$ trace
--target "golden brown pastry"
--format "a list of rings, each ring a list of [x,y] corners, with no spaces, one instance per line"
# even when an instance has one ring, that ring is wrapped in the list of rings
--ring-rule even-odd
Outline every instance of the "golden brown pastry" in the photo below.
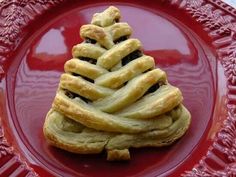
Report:
[[[189,126],[191,118],[190,114],[186,108],[182,104],[183,99],[181,91],[168,83],[166,73],[160,69],[155,68],[154,58],[142,54],[141,43],[138,39],[128,39],[132,31],[131,27],[126,23],[122,23],[118,22],[120,18],[120,10],[112,6],[101,13],[96,13],[93,17],[91,24],[82,26],[79,33],[85,42],[75,45],[72,50],[73,58],[65,63],[64,67],[65,71],[61,76],[59,87],[51,108],[46,117],[43,130],[46,138],[50,144],[57,147],[71,152],[84,154],[99,153],[104,150],[108,151],[107,160],[126,160],[130,159],[129,148],[133,147],[135,148],[151,146],[156,147],[169,145],[184,135]]]

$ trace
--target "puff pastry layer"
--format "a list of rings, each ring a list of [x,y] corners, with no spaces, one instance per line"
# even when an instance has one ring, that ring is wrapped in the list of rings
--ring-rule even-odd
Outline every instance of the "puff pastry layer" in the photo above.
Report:
[[[120,18],[120,11],[115,7],[111,6],[103,12],[94,14],[91,24],[83,25],[80,30],[80,35],[84,42],[73,47],[72,52],[73,58],[67,61],[64,66],[65,73],[61,75],[59,86],[51,108],[46,117],[43,129],[46,138],[50,144],[57,147],[74,153],[89,154],[99,153],[106,149],[107,153],[107,160],[126,160],[130,159],[129,148],[135,148],[151,146],[154,147],[166,146],[171,144],[184,135],[190,124],[191,118],[189,111],[182,104],[183,99],[181,91],[168,83],[167,76],[165,72],[155,67],[154,59],[150,56],[144,55],[142,51],[142,43],[137,39],[129,38],[132,32],[131,27],[126,23],[119,22]]]

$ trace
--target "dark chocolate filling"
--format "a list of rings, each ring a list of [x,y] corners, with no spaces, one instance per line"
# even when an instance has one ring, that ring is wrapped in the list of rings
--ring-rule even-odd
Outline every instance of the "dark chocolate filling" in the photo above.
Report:
[[[155,91],[161,87],[163,85],[164,85],[166,84],[162,81],[159,82],[153,85],[146,91],[144,95],[155,92]]]
[[[145,71],[142,73],[146,73],[152,70],[153,69],[149,69]]]
[[[79,76],[83,78],[85,80],[89,82],[94,83],[94,80],[80,75],[81,74],[73,73],[71,74],[74,76]]]
[[[68,90],[65,90],[65,94],[68,98],[73,99],[77,97],[81,99],[87,103],[90,101],[86,98],[75,93]]]
[[[143,96],[147,95],[147,94],[155,92],[160,86],[157,82],[156,84],[155,84],[152,86],[145,92]]]
[[[156,91],[160,86],[157,82],[156,84],[155,84],[149,88],[146,92],[146,95],[148,93],[152,93]]]
[[[100,48],[101,47],[104,49],[108,49],[106,47],[100,44]]]
[[[93,39],[87,38],[85,38],[85,43],[88,43],[95,44],[97,41]]]
[[[97,60],[92,58],[86,57],[78,57],[80,60],[85,61],[86,61],[92,64],[96,64]]]
[[[133,60],[142,56],[142,52],[139,50],[137,50],[133,52],[128,55],[122,59],[122,66],[124,66]]]
[[[119,38],[114,41],[115,44],[119,43],[128,39],[128,37],[127,36],[123,36]]]

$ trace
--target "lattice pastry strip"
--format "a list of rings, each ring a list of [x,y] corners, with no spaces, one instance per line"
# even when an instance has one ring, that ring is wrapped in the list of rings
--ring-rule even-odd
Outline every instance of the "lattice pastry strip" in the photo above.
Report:
[[[190,123],[190,114],[182,104],[183,99],[181,91],[168,83],[166,73],[160,69],[155,69],[154,58],[144,55],[141,50],[142,46],[138,39],[128,39],[132,32],[131,27],[126,23],[119,23],[120,15],[120,11],[114,7],[110,7],[103,12],[95,14],[90,24],[82,26],[79,33],[85,42],[75,45],[72,50],[73,59],[67,61],[64,66],[65,72],[61,77],[58,90],[51,109],[47,115],[44,126],[44,133],[49,142],[53,145],[71,152],[86,154],[87,153],[99,153],[105,149],[108,153],[107,160],[126,160],[130,158],[129,147],[162,146],[169,145],[182,136],[188,128]]]

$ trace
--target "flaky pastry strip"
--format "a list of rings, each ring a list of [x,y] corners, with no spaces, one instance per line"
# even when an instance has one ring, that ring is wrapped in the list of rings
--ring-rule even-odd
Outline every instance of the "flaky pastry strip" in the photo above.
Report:
[[[117,149],[133,147],[137,148],[150,146],[155,147],[165,146],[172,143],[183,135],[189,126],[191,120],[189,111],[182,105],[181,105],[175,109],[177,110],[170,111],[175,113],[172,114],[176,114],[174,118],[172,115],[173,122],[170,126],[164,129],[160,130],[152,130],[144,133],[134,134],[121,134],[116,136],[109,141],[106,146],[107,149]]]
[[[114,41],[120,38],[121,37],[129,37],[131,35],[132,31],[131,27],[126,23],[122,22],[124,23],[115,23],[115,24],[105,28],[105,32],[106,30],[112,37],[113,41]]]
[[[95,13],[93,16],[91,23],[92,24],[103,27],[109,26],[113,24],[120,19],[121,15],[120,14],[120,10],[117,8],[113,6],[111,6],[104,11],[100,13]]]
[[[95,84],[103,86],[110,88],[117,88],[119,87],[126,82],[145,71],[154,67],[155,65],[154,59],[152,57],[148,56],[142,56],[132,61],[123,67],[118,70],[104,74],[97,78],[96,77]]]
[[[73,59],[69,60],[65,63],[64,68],[65,72],[70,73],[74,73],[79,75],[84,76],[91,79],[95,79],[100,76],[108,72],[107,70],[99,66],[92,64],[88,62],[77,59]]]
[[[111,89],[105,87],[99,86],[83,79],[83,78],[76,76],[71,75],[67,73],[65,73],[61,75],[60,84],[59,84],[61,88],[68,90],[86,98],[90,100],[96,100],[113,94],[115,91]]]
[[[166,73],[163,71],[159,69],[154,69],[136,77],[131,80],[124,86],[118,90],[113,94],[102,99],[96,101],[92,103],[93,106],[98,109],[103,110],[101,111],[112,113],[117,111],[133,103],[141,97],[142,97],[147,90],[153,85],[159,82],[166,82]]]
[[[106,49],[102,48],[102,47],[87,43],[80,43],[82,44],[78,44],[74,46],[73,46],[72,50],[72,54],[74,58],[85,57],[95,59],[99,58],[100,56],[106,52]]]
[[[88,25],[83,25],[80,29],[80,34],[81,38],[85,39],[88,38],[95,40],[102,46],[108,49],[112,48],[114,44],[113,41],[112,36],[101,27],[90,24],[86,24]]]
[[[141,42],[137,39],[128,39],[118,44],[114,45],[111,49],[106,51],[103,55],[99,57],[97,61],[97,65],[98,65],[106,69],[110,69],[118,63],[126,56],[136,50],[140,49],[141,47]]]
[[[124,117],[139,119],[150,119],[165,113],[171,110],[181,103],[183,100],[182,94],[180,90],[176,87],[175,87],[168,84],[167,85],[163,85],[158,89],[155,92],[148,94],[136,102],[129,106],[115,113],[115,115],[119,116]]]
[[[96,130],[88,128],[76,122],[72,122],[67,119],[65,119],[63,115],[60,113],[51,109],[48,113],[45,121],[43,130],[45,135],[51,144],[62,149],[64,149],[71,152],[84,154],[99,153],[102,151],[107,143],[108,140],[113,134],[114,133],[96,131]],[[64,128],[64,124],[69,124],[69,127],[74,127],[72,128],[74,129],[78,129],[81,131],[71,131],[71,128],[70,129],[66,129]]]
[[[56,96],[52,106],[53,109],[78,122],[90,128],[111,132],[130,133],[138,133],[148,131],[155,129],[164,129],[169,126],[173,122],[169,116],[164,115],[151,119],[147,120],[143,120],[131,119],[117,116],[103,112],[86,103],[79,98],[71,99],[67,97],[63,91],[59,90]]]

